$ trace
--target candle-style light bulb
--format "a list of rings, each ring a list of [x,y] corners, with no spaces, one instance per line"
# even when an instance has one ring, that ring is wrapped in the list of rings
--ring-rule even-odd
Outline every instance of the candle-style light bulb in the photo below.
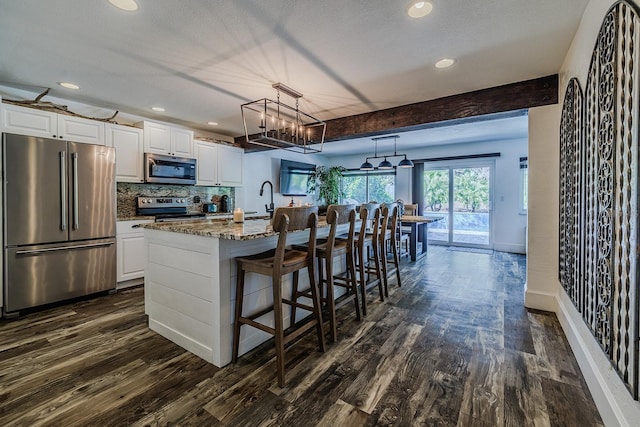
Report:
[[[264,113],[261,113],[260,123],[259,128],[261,129],[265,129],[264,118]]]

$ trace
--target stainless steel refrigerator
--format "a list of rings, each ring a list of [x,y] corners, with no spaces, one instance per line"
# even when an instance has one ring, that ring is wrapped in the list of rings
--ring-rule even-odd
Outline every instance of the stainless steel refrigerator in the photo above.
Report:
[[[2,135],[4,193],[3,191],[4,279],[4,313],[9,314],[28,308],[116,288],[115,203],[115,150],[110,147],[9,134]]]

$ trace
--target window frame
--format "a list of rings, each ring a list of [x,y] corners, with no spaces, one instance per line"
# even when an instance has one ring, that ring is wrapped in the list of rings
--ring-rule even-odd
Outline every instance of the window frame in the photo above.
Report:
[[[377,176],[393,176],[393,183],[394,191],[393,198],[395,201],[396,191],[397,169],[395,166],[393,169],[385,170],[363,171],[359,169],[348,169],[342,173],[341,190],[344,191],[344,178],[351,176],[365,176],[365,194],[366,200],[361,203],[366,203],[371,201],[370,190],[370,185],[369,178]],[[344,201],[344,197],[339,198],[342,204]],[[384,203],[381,201],[376,201],[379,203]]]

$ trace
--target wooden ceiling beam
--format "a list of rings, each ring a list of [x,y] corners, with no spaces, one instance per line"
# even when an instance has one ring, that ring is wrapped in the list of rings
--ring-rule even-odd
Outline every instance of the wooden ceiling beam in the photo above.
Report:
[[[558,74],[548,76],[445,97],[351,116],[328,120],[325,143],[355,138],[427,128],[435,123],[447,121],[519,110],[558,103]],[[246,144],[245,135],[235,138],[235,142],[251,151],[259,151],[265,147]]]

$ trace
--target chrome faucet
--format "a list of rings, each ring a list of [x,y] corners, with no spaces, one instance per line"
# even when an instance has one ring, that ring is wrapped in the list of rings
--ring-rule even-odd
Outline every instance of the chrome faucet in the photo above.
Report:
[[[273,184],[268,180],[267,180],[262,183],[259,194],[261,196],[263,195],[264,189],[265,184],[269,184],[270,188],[270,203],[269,205],[265,204],[265,208],[267,213],[269,213],[271,218],[273,218],[274,211],[273,190]]]

